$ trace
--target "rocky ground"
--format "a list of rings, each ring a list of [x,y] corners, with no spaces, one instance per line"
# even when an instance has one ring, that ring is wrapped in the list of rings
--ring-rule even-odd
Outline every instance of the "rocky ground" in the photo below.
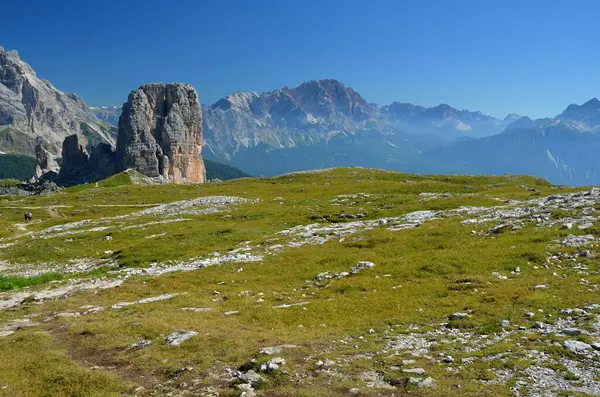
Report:
[[[24,359],[36,349],[42,361],[55,360],[57,371],[50,374],[32,364],[28,369],[15,359],[1,365],[0,395],[54,395],[155,395],[166,396],[267,395],[446,395],[450,394],[535,396],[600,395],[600,276],[596,258],[599,189],[571,191],[528,178],[421,177],[368,170],[330,170],[264,180],[249,180],[194,188],[167,186],[92,188],[83,192],[63,192],[45,198],[11,198],[0,204],[6,224],[26,208],[38,208],[37,222],[14,228],[0,238],[0,285],[5,290],[0,299],[0,344],[11,355]],[[40,382],[24,386],[26,374],[37,376]],[[95,380],[82,387],[76,379],[90,375]],[[40,218],[50,207],[57,217]],[[160,188],[172,193],[150,198]]]

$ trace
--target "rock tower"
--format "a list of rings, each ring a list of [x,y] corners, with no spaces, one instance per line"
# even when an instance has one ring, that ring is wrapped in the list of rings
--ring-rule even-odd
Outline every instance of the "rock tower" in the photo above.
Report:
[[[205,183],[205,169],[202,157],[202,116],[197,92],[191,85],[176,83],[155,83],[144,85],[130,93],[119,120],[118,134],[116,151],[117,167],[121,170],[133,168],[149,177],[163,177],[166,181],[174,183]]]

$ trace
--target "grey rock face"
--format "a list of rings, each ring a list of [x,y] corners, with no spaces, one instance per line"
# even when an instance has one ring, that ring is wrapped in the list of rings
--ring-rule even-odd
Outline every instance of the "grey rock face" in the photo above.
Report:
[[[120,116],[116,155],[121,170],[133,168],[149,177],[162,177],[174,183],[201,183],[205,181],[205,170],[202,158],[202,117],[197,93],[192,86],[179,83],[147,84],[132,92],[129,96],[128,102],[123,105],[123,112]]]
[[[62,154],[63,162],[61,169],[61,174],[66,174],[74,172],[78,172],[87,166],[89,155],[86,148],[87,146],[87,140],[85,137],[74,134],[67,137],[63,142]]]
[[[40,179],[44,175],[52,174],[57,175],[60,168],[58,164],[55,160],[53,155],[44,147],[44,140],[41,136],[36,139],[36,146],[35,151],[37,164],[34,176],[36,179]]]
[[[64,139],[62,153],[63,163],[58,174],[57,183],[63,186],[68,186],[78,184],[87,183],[100,180],[117,173],[117,164],[113,150],[109,144],[101,143],[93,147],[91,155],[87,152],[87,138],[74,134]]]
[[[0,151],[34,154],[36,136],[43,136],[47,142],[47,150],[53,154],[60,154],[61,143],[65,137],[75,133],[82,134],[84,128],[99,141],[114,145],[114,138],[111,134],[109,126],[97,119],[82,100],[74,94],[66,94],[53,87],[50,82],[38,78],[34,70],[26,63],[21,60],[16,51],[7,51],[0,45],[0,130],[7,130],[12,139],[3,140],[0,144]]]

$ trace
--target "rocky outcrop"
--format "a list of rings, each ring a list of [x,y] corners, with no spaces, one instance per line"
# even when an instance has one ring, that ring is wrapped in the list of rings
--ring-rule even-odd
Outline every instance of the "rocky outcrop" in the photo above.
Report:
[[[62,166],[61,166],[58,178],[59,182],[64,185],[72,185],[81,183],[85,183],[89,181],[90,170],[88,166],[89,155],[87,151],[87,140],[85,137],[74,134],[65,138],[62,147]]]
[[[116,154],[119,170],[132,168],[149,177],[162,177],[167,181],[175,183],[201,183],[205,181],[205,169],[202,157],[202,117],[197,93],[191,85],[177,83],[161,84],[162,83],[144,85],[130,94],[128,100],[123,106],[123,112],[120,117]]]
[[[61,172],[69,172],[73,170],[79,170],[86,167],[89,157],[87,150],[87,140],[85,137],[74,134],[69,136],[64,140],[63,145],[62,152],[63,164],[61,168]]]
[[[192,86],[179,83],[144,85],[131,93],[120,117],[116,151],[110,144],[100,143],[96,145],[88,152],[88,144],[85,136],[74,134],[69,136],[64,140],[62,149],[63,163],[56,182],[64,186],[86,183],[100,180],[128,169],[134,169],[142,174],[159,182],[186,183],[201,183],[206,181],[205,167],[202,157],[202,117],[197,93]],[[40,164],[45,154],[40,150]]]
[[[64,93],[56,89],[49,81],[39,79],[31,67],[20,59],[16,51],[7,51],[0,45],[0,131],[11,139],[0,139],[0,151],[7,152],[15,152],[34,155],[36,136],[42,136],[47,141],[46,150],[55,155],[60,154],[61,144],[64,138],[74,133],[85,134],[89,135],[91,140],[114,144],[114,138],[109,125],[97,119],[81,98],[73,94]]]
[[[37,180],[41,179],[43,175],[47,178],[51,179],[58,174],[60,168],[54,157],[45,147],[45,140],[41,137],[36,138],[36,145],[35,152],[37,164],[35,172],[34,177]]]
[[[90,155],[87,150],[87,138],[74,134],[64,139],[62,153],[63,163],[57,178],[58,183],[64,186],[87,183],[97,181],[118,173],[117,162],[113,148],[108,144],[101,143],[93,147]]]

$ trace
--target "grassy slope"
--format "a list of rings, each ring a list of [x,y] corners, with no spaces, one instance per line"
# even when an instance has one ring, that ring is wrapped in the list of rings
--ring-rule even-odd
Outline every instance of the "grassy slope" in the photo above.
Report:
[[[136,277],[117,289],[72,295],[68,300],[54,301],[0,314],[6,320],[27,314],[47,317],[58,312],[80,311],[80,305],[107,305],[166,293],[186,292],[171,300],[110,310],[86,317],[53,319],[36,328],[25,328],[0,340],[0,348],[10,360],[0,361],[0,372],[9,388],[0,390],[0,396],[112,396],[141,384],[149,388],[174,378],[174,371],[183,367],[195,368],[174,380],[178,383],[205,378],[207,371],[221,374],[223,367],[233,367],[256,355],[258,348],[292,342],[301,347],[285,352],[289,369],[298,366],[310,370],[315,359],[353,360],[343,371],[352,374],[371,369],[382,371],[389,378],[397,376],[387,368],[403,359],[379,353],[369,360],[356,358],[357,353],[376,352],[386,343],[384,329],[406,330],[410,324],[438,324],[452,312],[471,310],[477,315],[461,325],[478,333],[499,332],[501,319],[528,326],[534,322],[523,318],[523,312],[573,307],[595,299],[597,294],[580,285],[575,277],[549,280],[547,272],[531,267],[543,263],[549,242],[567,231],[530,228],[493,238],[471,235],[471,227],[462,227],[458,219],[446,218],[413,230],[392,232],[382,228],[321,246],[304,246],[266,257],[263,262],[239,265],[232,264],[157,277]],[[16,263],[63,262],[73,258],[115,259],[123,267],[196,257],[231,249],[243,241],[264,241],[284,229],[341,213],[367,213],[367,219],[401,215],[414,210],[454,208],[465,205],[499,205],[495,198],[522,199],[568,191],[529,177],[420,176],[361,169],[344,169],[312,174],[299,174],[270,179],[248,179],[198,186],[127,186],[71,189],[48,197],[0,198],[0,236],[9,239],[24,232],[21,222],[22,208],[32,208],[35,222],[26,226],[28,232],[67,222],[124,214],[140,210],[140,206],[201,196],[232,195],[262,200],[257,204],[244,205],[228,214],[190,216],[193,221],[111,232],[112,240],[104,240],[105,231],[46,240],[19,238],[16,245],[0,250],[0,259]],[[459,374],[450,373],[422,358],[417,362],[439,382],[437,389],[413,391],[413,395],[447,396],[456,384],[462,384],[462,395],[508,395],[508,386],[489,386],[474,381],[493,376],[488,369],[497,363],[480,363]],[[274,375],[264,388],[277,395],[344,395],[356,382],[316,377],[300,385],[284,375]],[[377,267],[355,277],[332,281],[328,287],[318,288],[306,282],[322,271],[346,271],[360,260],[373,261]],[[167,348],[161,341],[165,334],[181,329],[197,330],[200,334],[177,348]],[[339,195],[361,192],[378,195],[353,205],[333,206],[330,201]],[[472,193],[474,195],[420,202],[419,192]],[[523,276],[506,284],[491,275],[492,271],[508,272],[520,265]],[[123,348],[142,337],[154,340],[154,345],[136,352]],[[282,310],[271,306],[309,300],[310,305]],[[203,380],[227,395],[232,393],[226,383]],[[180,307],[213,307],[210,313],[183,312]],[[336,343],[342,337],[367,335],[348,346]],[[552,290],[533,291],[531,285],[551,282]],[[363,389],[366,394],[388,395],[392,392]],[[536,339],[524,340],[520,349],[536,345]],[[505,351],[507,346],[495,346],[485,352]],[[535,193],[516,186],[523,184],[537,188]],[[148,239],[143,237],[166,232],[161,238]],[[216,289],[225,301],[214,302]],[[223,316],[229,310],[239,310],[239,315]],[[370,337],[366,332],[371,327],[378,332]],[[528,364],[511,361],[512,366]],[[251,296],[239,294],[251,290]]]

